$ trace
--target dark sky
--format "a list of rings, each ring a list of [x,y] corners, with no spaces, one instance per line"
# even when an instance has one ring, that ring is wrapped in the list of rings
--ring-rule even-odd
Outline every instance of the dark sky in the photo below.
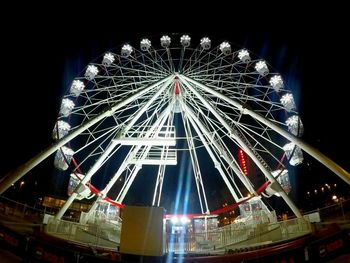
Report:
[[[54,125],[63,93],[73,78],[83,70],[87,63],[109,49],[127,42],[138,44],[140,37],[176,32],[192,34],[197,36],[208,35],[217,44],[227,40],[248,48],[258,55],[264,58],[283,75],[287,77],[299,99],[299,112],[305,127],[304,140],[326,154],[349,171],[350,167],[349,149],[350,145],[349,132],[349,61],[349,49],[348,30],[341,8],[324,6],[309,10],[302,6],[297,6],[293,8],[285,7],[275,12],[257,12],[250,10],[246,16],[233,12],[221,10],[212,13],[190,10],[182,15],[173,6],[171,14],[158,16],[154,12],[136,11],[129,6],[125,15],[121,9],[105,16],[101,9],[85,11],[81,10],[68,11],[68,7],[60,6],[55,14],[55,7],[47,8],[46,12],[35,10],[26,11],[24,7],[18,11],[14,9],[9,10],[12,18],[1,21],[2,69],[1,80],[1,121],[2,155],[0,163],[1,176],[48,146],[51,142],[51,132]],[[303,192],[316,183],[322,184],[328,177],[338,179],[310,157],[305,156],[306,162],[295,182],[301,189],[297,195],[301,197]],[[37,175],[42,182],[49,183],[50,164],[43,164],[38,169]]]

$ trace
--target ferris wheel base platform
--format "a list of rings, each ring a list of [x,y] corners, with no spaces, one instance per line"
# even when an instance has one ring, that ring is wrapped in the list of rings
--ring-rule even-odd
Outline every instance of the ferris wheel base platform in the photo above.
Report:
[[[157,257],[126,254],[119,252],[117,248],[95,247],[88,244],[73,242],[50,235],[38,228],[30,235],[21,232],[0,223],[0,246],[2,250],[11,252],[22,259],[31,259],[35,262],[146,262],[162,262],[166,263],[175,262],[252,262],[328,262],[333,259],[340,256],[348,258],[350,249],[350,222],[346,222],[344,227],[340,227],[339,224],[319,225],[315,226],[315,230],[312,234],[284,242],[276,243],[270,243],[266,242],[259,245],[234,250],[230,249],[214,251],[214,250],[197,253],[170,253]]]

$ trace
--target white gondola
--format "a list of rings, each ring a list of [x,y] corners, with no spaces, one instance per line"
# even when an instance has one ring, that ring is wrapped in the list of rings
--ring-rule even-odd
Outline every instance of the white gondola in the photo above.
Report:
[[[300,137],[303,135],[304,129],[303,125],[299,116],[297,115],[293,115],[286,120],[286,124],[288,128],[288,131],[292,134],[296,136]]]
[[[269,72],[269,70],[265,61],[261,60],[262,61],[257,62],[255,66],[255,70],[262,76],[266,76]]]
[[[115,60],[115,58],[113,54],[111,53],[106,53],[103,58],[102,64],[107,67],[111,65]]]
[[[142,39],[140,43],[140,49],[143,51],[148,51],[150,49],[151,45],[151,41],[148,39]]]
[[[127,44],[125,44],[121,49],[121,56],[124,57],[129,57],[133,51],[133,49],[131,45]]]
[[[211,47],[211,40],[207,37],[203,37],[200,41],[200,43],[201,47],[205,50],[209,50]]]
[[[64,98],[62,101],[60,109],[60,115],[64,117],[65,117],[69,116],[72,111],[72,110],[75,106],[74,102],[71,100],[67,98]]]
[[[244,49],[241,49],[238,53],[238,58],[244,63],[249,63],[251,60],[248,50]]]
[[[189,47],[191,39],[188,35],[183,35],[182,37],[181,35],[180,42],[181,43],[183,47]]]
[[[294,99],[292,94],[291,93],[287,93],[283,95],[280,100],[281,103],[288,112],[289,112],[296,109],[296,107]]]
[[[288,170],[286,169],[280,170],[282,169],[279,169],[271,172],[272,174],[276,179],[277,176],[277,181],[281,186],[284,191],[288,194],[291,190],[291,184],[290,182]],[[276,193],[274,194],[278,195],[280,194]]]
[[[285,150],[286,155],[289,160],[289,162],[292,166],[296,166],[302,163],[303,161],[303,154],[301,149],[293,143],[292,142],[283,146],[284,152]]]
[[[98,73],[99,72],[97,67],[94,65],[88,65],[88,66],[85,73],[85,78],[88,80],[93,80],[96,76]]]
[[[61,170],[67,170],[68,168],[74,153],[75,152],[71,149],[65,146],[64,146],[57,150],[55,157],[54,162],[55,167]]]
[[[279,75],[275,75],[271,77],[269,82],[273,89],[277,92],[278,92],[284,87],[284,83],[282,77]]]
[[[227,55],[231,54],[231,46],[228,42],[225,42],[221,43],[219,48],[220,50],[223,54],[223,55]]]
[[[55,125],[52,134],[52,138],[55,140],[61,139],[62,138],[68,134],[70,130],[71,126],[66,122],[61,120],[58,120]]]
[[[169,36],[165,35],[161,37],[160,42],[161,42],[161,46],[164,48],[168,48],[169,47],[171,42],[171,38]]]

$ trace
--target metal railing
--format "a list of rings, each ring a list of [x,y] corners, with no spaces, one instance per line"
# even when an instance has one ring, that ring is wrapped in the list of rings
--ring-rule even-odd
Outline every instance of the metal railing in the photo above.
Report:
[[[271,223],[267,222],[253,224],[237,223],[224,226],[212,231],[196,233],[193,232],[180,234],[175,234],[165,233],[165,251],[182,253],[219,251],[222,250],[245,248],[263,244],[283,241],[305,235],[312,231],[310,223],[304,219],[293,218],[289,220],[275,222]],[[93,246],[99,246],[112,248],[116,249],[120,242],[121,222],[115,222],[104,220],[90,224],[82,224],[72,221],[68,218],[61,220],[54,220],[52,215],[50,218],[50,210],[33,207],[14,201],[3,196],[0,196],[0,213],[6,222],[23,222],[42,223],[45,215],[49,218],[45,230],[49,234],[75,242],[87,244]],[[339,199],[339,201],[329,206],[309,212],[318,214],[321,222],[345,221],[350,220],[350,199],[347,200]]]
[[[233,224],[222,227],[214,231],[210,231],[201,233],[171,234],[167,234],[166,247],[166,252],[183,253],[205,251],[224,251],[228,249],[238,249],[242,247],[246,248],[251,246],[255,246],[258,244],[278,242],[306,235],[311,233],[311,226],[309,222],[303,219],[295,219],[271,223],[258,224],[254,226],[241,224],[240,226]]]

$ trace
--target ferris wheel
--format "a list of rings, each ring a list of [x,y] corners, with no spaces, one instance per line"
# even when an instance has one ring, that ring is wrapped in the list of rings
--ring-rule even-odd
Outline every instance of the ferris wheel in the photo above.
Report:
[[[101,200],[123,208],[138,178],[148,178],[148,182],[139,191],[140,195],[149,194],[149,206],[164,206],[165,191],[170,177],[190,176],[200,213],[209,214],[219,210],[211,204],[208,192],[214,181],[222,182],[236,204],[249,200],[247,195],[256,197],[278,195],[284,200],[298,218],[302,216],[288,195],[291,186],[288,176],[288,168],[300,164],[303,160],[303,150],[322,163],[350,185],[349,173],[299,138],[303,133],[303,124],[298,114],[292,92],[285,84],[281,75],[273,70],[265,60],[257,57],[245,48],[234,49],[231,43],[224,41],[215,47],[207,36],[193,42],[190,36],[172,37],[165,35],[158,38],[142,39],[136,44],[124,44],[120,48],[108,51],[90,64],[73,80],[62,100],[57,121],[52,133],[55,143],[7,176],[0,184],[1,194],[16,181],[51,154],[55,153],[54,165],[70,176],[68,190],[69,198],[56,215],[56,219],[60,219],[75,199],[95,198],[89,214],[93,213]],[[239,158],[243,154],[254,168],[249,171]],[[185,159],[190,163],[185,172],[179,160]]]
[[[96,209],[99,200],[107,200],[121,207],[137,176],[148,176],[141,173],[144,166],[156,167],[153,185],[144,186],[153,188],[151,205],[156,206],[162,205],[163,186],[166,181],[167,171],[172,166],[178,165],[179,155],[187,153],[190,158],[197,198],[201,213],[209,213],[217,208],[209,207],[206,186],[209,183],[202,164],[211,165],[216,169],[218,178],[227,188],[235,202],[239,202],[248,193],[253,196],[261,193],[253,175],[248,177],[246,168],[239,164],[235,151],[241,150],[259,171],[257,174],[272,185],[263,194],[267,195],[276,194],[281,195],[296,214],[297,209],[287,195],[290,188],[287,169],[288,161],[292,165],[299,165],[303,159],[301,149],[247,111],[251,111],[295,136],[302,136],[303,126],[298,114],[292,93],[285,86],[282,78],[278,73],[272,72],[266,61],[255,57],[246,49],[233,50],[230,42],[223,42],[215,48],[208,37],[203,37],[194,49],[189,35],[184,35],[177,40],[165,35],[156,40],[144,38],[136,47],[126,43],[119,50],[106,52],[102,57],[87,66],[83,75],[75,78],[63,98],[57,122],[53,132],[54,139],[61,139],[72,131],[81,130],[78,135],[56,151],[55,165],[58,169],[71,171],[70,188],[70,197],[58,216],[62,216],[73,200],[98,196],[91,209]],[[107,165],[111,170],[109,180],[99,191],[92,183],[95,177],[100,177]],[[100,119],[88,127],[84,127],[85,123],[96,118]]]

